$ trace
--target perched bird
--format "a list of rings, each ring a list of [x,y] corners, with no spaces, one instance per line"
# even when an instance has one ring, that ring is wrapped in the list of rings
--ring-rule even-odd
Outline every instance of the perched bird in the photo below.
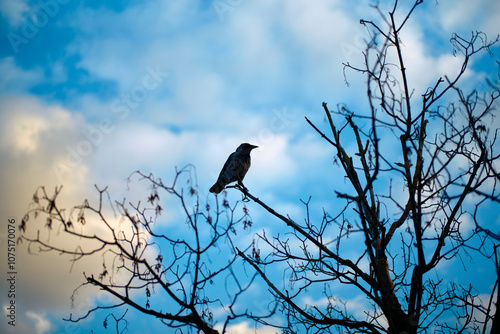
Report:
[[[242,143],[228,158],[221,171],[218,178],[217,182],[210,188],[210,192],[218,194],[224,189],[227,184],[237,181],[241,186],[244,177],[250,167],[251,163],[251,159],[250,154],[251,150],[258,147],[247,143]]]

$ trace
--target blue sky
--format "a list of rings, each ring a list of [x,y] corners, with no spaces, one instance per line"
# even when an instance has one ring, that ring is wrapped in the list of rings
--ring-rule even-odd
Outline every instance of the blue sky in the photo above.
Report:
[[[366,105],[364,78],[348,72],[349,87],[344,82],[342,62],[360,63],[365,33],[358,20],[376,17],[369,0],[357,2],[336,0],[308,1],[219,0],[153,1],[0,0],[0,157],[0,187],[8,196],[0,202],[1,222],[12,216],[20,221],[37,186],[44,185],[49,189],[64,183],[62,205],[71,206],[96,195],[92,185],[109,186],[112,198],[135,197],[126,188],[125,178],[135,170],[154,173],[166,181],[172,178],[175,166],[196,165],[200,194],[206,195],[226,157],[242,142],[250,142],[260,147],[252,153],[253,165],[245,180],[252,192],[279,210],[301,219],[305,213],[299,199],[313,198],[312,206],[320,216],[322,207],[335,207],[333,190],[347,186],[332,165],[334,153],[305,122],[304,115],[325,129],[321,103],[345,103],[353,110],[362,110]],[[493,38],[500,32],[498,0],[448,1],[427,1],[418,8],[403,34],[403,42],[411,88],[419,95],[441,75],[453,73],[460,60],[453,56],[449,39],[453,32],[469,35],[471,31],[480,30]],[[90,263],[80,263],[69,273],[70,263],[54,253],[30,256],[19,247],[19,261],[22,271],[19,275],[19,331],[39,333],[64,332],[66,324],[59,320],[67,314],[70,295],[82,280],[81,273]],[[495,47],[492,56],[485,54],[473,61],[465,77],[469,87],[482,86],[486,77],[495,78],[500,49]],[[240,239],[252,240],[253,232],[264,230],[275,233],[281,230],[269,223],[278,223],[250,203],[255,228]],[[162,326],[144,321],[144,332],[153,332]],[[489,220],[493,229],[500,228],[498,215]],[[87,291],[82,303],[92,303],[92,293]],[[88,322],[82,325],[91,328],[94,323]]]

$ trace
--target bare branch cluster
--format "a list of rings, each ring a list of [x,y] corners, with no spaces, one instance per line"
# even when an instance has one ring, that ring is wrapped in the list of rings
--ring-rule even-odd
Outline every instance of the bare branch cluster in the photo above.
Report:
[[[84,274],[86,282],[82,285],[93,285],[115,297],[116,303],[109,305],[98,305],[79,318],[69,317],[68,321],[77,322],[86,318],[95,311],[128,305],[141,312],[159,319],[169,327],[189,327],[201,330],[205,333],[219,333],[214,327],[213,309],[224,309],[227,315],[224,327],[232,320],[245,315],[235,313],[233,306],[239,295],[248,288],[248,284],[239,283],[239,278],[231,268],[237,258],[231,238],[239,224],[251,225],[251,219],[246,208],[237,203],[232,208],[226,200],[213,208],[208,205],[201,206],[199,196],[193,182],[193,166],[188,166],[177,172],[173,184],[168,186],[152,175],[146,175],[140,172],[133,173],[130,178],[137,176],[152,187],[145,206],[141,203],[109,202],[106,188],[101,189],[96,186],[99,196],[98,204],[92,205],[86,200],[68,214],[59,207],[57,200],[63,187],[57,187],[52,195],[43,187],[39,188],[34,196],[33,206],[22,221],[21,228],[23,234],[19,241],[28,241],[30,250],[37,244],[40,251],[54,251],[71,256],[73,262],[92,255],[102,256],[102,269],[100,273]],[[163,211],[160,198],[162,192],[174,198],[181,217],[185,218],[184,225],[174,224],[178,232],[156,221]],[[228,298],[223,302],[220,292],[210,295],[209,291],[215,280],[233,280],[237,288],[227,292]],[[64,239],[73,241],[59,244],[50,235],[54,231],[64,235]],[[30,217],[45,217],[45,225],[41,227],[30,221]],[[123,317],[117,318],[112,316],[117,324],[125,321]],[[227,257],[221,261],[215,261],[222,253]],[[188,187],[178,186],[185,181]],[[106,328],[108,316],[103,324]]]
[[[438,77],[429,89],[416,98],[407,74],[400,34],[411,14],[422,1],[416,1],[402,21],[398,23],[396,18],[397,0],[393,9],[387,16],[376,7],[382,17],[381,24],[371,21],[360,21],[376,33],[364,53],[364,63],[361,68],[345,63],[345,68],[365,75],[369,110],[365,112],[354,112],[342,105],[333,111],[323,104],[332,136],[326,134],[306,118],[307,122],[332,146],[338,163],[352,188],[350,192],[337,192],[337,197],[345,200],[345,206],[332,216],[325,211],[321,222],[306,221],[301,225],[270,208],[244,188],[239,188],[246,196],[286,223],[293,231],[293,240],[261,235],[260,239],[273,249],[264,260],[241,254],[268,284],[289,318],[288,332],[335,332],[336,325],[349,332],[390,333],[412,333],[438,330],[462,332],[466,330],[479,331],[495,318],[491,300],[485,308],[473,286],[458,284],[438,275],[437,266],[444,261],[459,259],[467,269],[462,257],[473,252],[492,259],[497,252],[493,250],[491,239],[480,233],[485,205],[499,202],[498,175],[498,129],[492,126],[499,95],[498,89],[487,92],[464,92],[458,84],[473,56],[490,48],[499,38],[490,42],[482,32],[473,33],[468,40],[455,34],[451,39],[456,55],[462,58],[462,66],[454,77]],[[337,298],[344,286],[353,287],[368,299],[370,306],[365,308],[362,319]],[[273,282],[262,268],[288,264],[290,286],[294,292],[281,288]],[[349,253],[343,251],[341,245],[356,234],[364,245]],[[314,288],[324,290],[324,299],[312,304],[303,301]],[[453,314],[451,322],[441,321],[442,314]],[[477,228],[468,223],[472,218]],[[353,140],[356,148],[351,150]]]

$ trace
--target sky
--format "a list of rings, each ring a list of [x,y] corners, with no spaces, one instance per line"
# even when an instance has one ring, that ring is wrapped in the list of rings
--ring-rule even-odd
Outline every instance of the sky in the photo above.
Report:
[[[252,154],[252,166],[244,181],[251,192],[280,211],[300,218],[304,215],[300,199],[313,198],[313,207],[320,212],[333,198],[332,189],[345,186],[344,180],[333,171],[334,152],[305,121],[304,116],[325,129],[322,101],[334,106],[342,102],[354,110],[362,110],[366,105],[364,78],[353,73],[347,73],[348,86],[345,82],[342,62],[359,63],[367,34],[358,21],[376,16],[368,0],[356,2],[338,0],[296,1],[232,0],[88,1],[66,0],[0,0],[0,188],[3,192],[0,208],[2,254],[6,249],[7,222],[10,218],[20,223],[37,187],[43,185],[48,189],[64,184],[60,205],[68,208],[96,195],[94,185],[107,186],[113,199],[138,196],[128,191],[126,179],[134,171],[151,172],[165,180],[172,180],[176,169],[191,164],[195,166],[199,193],[206,197],[226,158],[243,141],[260,146]],[[466,1],[424,1],[403,32],[403,45],[411,87],[419,95],[440,76],[455,72],[460,61],[454,55],[449,40],[453,32],[467,36],[478,29],[493,38],[500,33],[500,3],[494,0]],[[72,269],[68,259],[53,253],[29,255],[25,246],[17,248],[19,304],[16,333],[83,333],[83,329],[72,327],[60,319],[67,316],[72,292],[82,281],[82,271],[93,266],[92,261],[78,263]],[[469,87],[481,87],[487,78],[498,78],[495,62],[500,58],[500,48],[494,47],[491,55],[482,54],[472,61],[465,78]],[[263,229],[275,232],[280,228],[266,226],[273,221],[254,205],[248,203],[255,224],[252,231],[243,233],[242,239],[251,240],[252,234]],[[92,304],[98,293],[90,292],[79,301],[81,309]],[[145,334],[163,327],[143,320],[141,325]],[[234,330],[239,333],[252,332],[252,324],[243,321]],[[499,230],[500,222],[495,214],[489,220],[492,230]],[[96,317],[80,328],[90,328],[98,322]],[[2,332],[9,330],[3,318],[0,327]],[[2,307],[7,302],[2,284]],[[2,269],[7,266],[2,255]]]

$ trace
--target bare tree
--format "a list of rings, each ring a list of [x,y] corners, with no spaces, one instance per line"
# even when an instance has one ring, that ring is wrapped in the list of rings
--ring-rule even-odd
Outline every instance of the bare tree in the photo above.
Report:
[[[304,223],[300,223],[285,215],[279,213],[243,188],[237,187],[245,196],[263,207],[291,228],[293,237],[260,235],[260,241],[273,248],[269,254],[240,254],[259,274],[269,287],[288,320],[287,326],[276,325],[288,333],[306,332],[311,333],[336,332],[339,328],[348,332],[394,333],[486,331],[488,321],[499,322],[492,313],[494,290],[487,306],[479,301],[477,288],[466,282],[457,283],[440,274],[437,268],[441,263],[456,259],[462,262],[464,270],[473,264],[466,262],[472,253],[493,258],[492,243],[466,223],[480,220],[489,203],[498,205],[500,197],[497,183],[500,177],[496,169],[500,161],[497,142],[498,129],[494,128],[494,108],[500,93],[495,86],[490,92],[474,91],[467,93],[458,86],[472,56],[488,50],[499,38],[490,42],[482,32],[473,32],[469,38],[452,35],[451,44],[463,63],[454,77],[435,77],[433,85],[423,92],[414,92],[407,74],[401,33],[411,15],[423,1],[417,0],[402,19],[397,20],[398,0],[388,15],[374,5],[380,16],[380,22],[360,20],[373,35],[364,53],[364,65],[359,67],[346,63],[344,68],[365,75],[369,109],[365,111],[352,111],[340,103],[334,111],[323,105],[331,134],[321,130],[311,122],[307,121],[331,147],[336,156],[335,160],[352,190],[336,192],[338,198],[346,201],[344,207],[334,214],[325,210],[321,221],[310,220],[309,201],[304,201],[307,215]],[[370,305],[361,312],[349,306],[349,301],[338,299],[339,293],[347,287],[366,297]],[[268,274],[284,263],[288,265],[288,289]],[[346,250],[344,245],[357,236],[361,241],[356,249]],[[315,302],[309,298],[313,291],[323,291],[323,299]]]
[[[63,187],[57,187],[52,195],[43,186],[36,191],[32,207],[24,218],[20,227],[23,233],[20,239],[29,243],[29,250],[38,245],[37,251],[54,251],[71,256],[74,262],[86,257],[102,257],[102,272],[88,274],[84,273],[85,281],[83,285],[92,285],[114,297],[115,303],[96,306],[77,318],[70,316],[68,321],[77,322],[88,317],[91,313],[101,310],[130,307],[158,319],[168,326],[175,328],[187,327],[206,333],[219,333],[214,328],[213,308],[225,308],[227,314],[223,328],[232,320],[245,315],[245,311],[239,314],[233,307],[240,294],[247,289],[252,279],[242,283],[231,267],[237,258],[231,239],[239,225],[251,226],[251,220],[246,208],[240,201],[232,206],[225,200],[213,208],[208,205],[201,205],[194,181],[194,166],[188,166],[177,172],[173,185],[168,186],[154,176],[135,172],[130,177],[138,176],[151,186],[151,193],[147,199],[147,204],[118,202],[112,203],[105,189],[97,189],[99,196],[97,203],[93,205],[87,200],[67,213],[57,202]],[[180,209],[180,217],[186,220],[174,224],[179,232],[167,228],[156,222],[163,209],[159,198],[162,193],[172,197]],[[108,327],[108,320],[115,319],[117,334],[126,327],[125,312],[120,318],[111,313],[105,319],[103,326]],[[223,301],[223,287],[231,279],[231,291],[226,291],[228,297]],[[220,288],[210,296],[209,286],[217,280]],[[57,231],[58,236],[50,238],[52,231]],[[61,243],[61,239],[72,242]],[[39,218],[33,221],[29,217]]]

